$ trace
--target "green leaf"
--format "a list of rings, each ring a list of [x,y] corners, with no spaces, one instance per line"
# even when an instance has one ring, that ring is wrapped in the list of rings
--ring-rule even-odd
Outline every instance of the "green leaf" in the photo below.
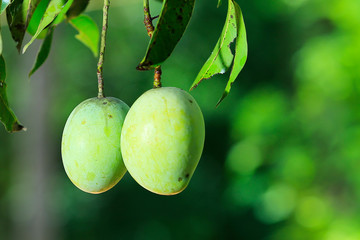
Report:
[[[52,27],[48,29],[47,35],[44,40],[39,51],[34,65],[32,69],[29,74],[29,78],[33,73],[35,73],[38,68],[40,68],[43,63],[44,63],[48,56],[51,48],[52,41],[54,29],[53,27]]]
[[[25,29],[27,28],[32,17],[35,11],[39,4],[40,4],[41,0],[24,0],[24,4],[26,2],[28,2],[28,9],[26,17],[26,20]]]
[[[213,76],[213,75],[221,73],[222,74],[226,72],[231,65],[234,57],[230,49],[230,45],[237,36],[236,25],[236,21],[234,5],[233,5],[231,0],[229,0],[228,12],[227,15],[224,28],[223,29],[219,39],[212,53],[200,71],[196,79],[191,87],[192,89],[196,87],[203,79],[207,79]]]
[[[40,2],[40,0],[14,0],[9,6],[6,11],[7,15],[8,23],[12,37],[17,44],[17,48],[19,52],[21,48],[25,33],[28,26],[31,18],[36,8]]]
[[[229,93],[232,85],[243,68],[246,62],[248,53],[248,48],[246,35],[246,31],[243,17],[241,9],[239,5],[235,2],[234,3],[235,10],[235,14],[237,25],[237,37],[235,47],[235,56],[234,61],[231,72],[230,77],[228,81],[224,92],[222,96],[218,102],[216,106],[218,106],[222,101]]]
[[[51,24],[53,26],[57,25],[64,21],[66,19],[66,15],[67,13],[70,9],[75,3],[76,1],[80,1],[78,0],[69,0],[60,13],[59,13]]]
[[[26,21],[28,10],[29,4],[29,0],[15,0],[7,7],[6,11],[7,19],[12,38],[17,43],[16,47],[20,53],[20,51],[25,33],[26,29]]]
[[[5,11],[8,6],[12,1],[13,0],[9,1],[11,0],[2,0],[1,2],[0,15]]]
[[[76,17],[80,15],[85,10],[89,3],[89,0],[78,0],[74,1],[70,8],[67,12],[66,15],[68,19],[71,19]]]
[[[53,22],[55,18],[59,15],[65,14],[70,7],[74,0],[51,0],[49,4],[40,23],[38,28],[36,32],[29,42],[25,45],[23,49],[23,54],[27,49],[30,45],[31,45],[41,32]]]
[[[154,68],[159,65],[163,62],[170,56],[176,45],[182,37],[191,18],[195,2],[195,0],[165,0],[163,5],[158,23],[154,31],[153,36],[150,41],[144,58],[141,62],[137,67],[138,70],[146,70]]]
[[[42,0],[38,5],[35,10],[32,17],[31,18],[27,28],[27,32],[32,36],[34,36],[35,35],[38,28],[46,10],[49,4],[50,0]],[[37,37],[38,39],[42,39],[46,37],[47,33],[47,28],[45,28]]]
[[[203,66],[191,87],[191,90],[198,86],[198,85],[203,79],[207,79],[217,74],[224,74],[230,67],[234,60],[234,56],[230,48],[231,43],[237,38],[235,49],[235,59],[232,72],[227,86],[223,95],[219,101],[218,104],[225,98],[230,90],[232,84],[243,67],[247,57],[247,47],[245,27],[241,10],[237,3],[233,0],[228,0],[228,11],[224,27],[220,37],[212,53]]]
[[[14,132],[23,130],[24,128],[18,121],[12,110],[10,108],[8,102],[6,91],[7,86],[5,82],[6,76],[6,70],[5,61],[2,55],[0,57],[0,120],[4,125],[7,131],[10,132]]]
[[[88,16],[84,15],[81,15],[77,17],[70,20],[70,24],[80,33],[76,35],[77,39],[90,49],[93,53],[96,58],[98,55],[98,51],[99,39],[100,35],[98,27],[94,21]]]
[[[2,37],[1,30],[1,18],[0,21],[0,55],[2,55],[3,47]]]

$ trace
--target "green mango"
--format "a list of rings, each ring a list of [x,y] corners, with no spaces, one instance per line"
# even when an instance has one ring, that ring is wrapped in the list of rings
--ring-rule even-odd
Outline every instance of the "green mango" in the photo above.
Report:
[[[120,136],[124,120],[129,108],[125,103],[116,98],[108,97],[104,98],[94,98],[88,99],[79,104],[72,112],[67,120],[63,133],[62,140],[62,159],[65,170],[68,176],[75,186],[84,191],[90,193],[101,193],[108,190],[117,184],[126,172],[126,169],[122,159],[120,147]]]
[[[136,100],[126,116],[121,136],[121,147],[125,165],[132,177],[143,187],[152,192],[163,195],[174,195],[184,190],[188,184],[200,159],[203,148],[205,136],[205,126],[202,113],[194,98],[188,93],[180,89],[171,87],[151,89],[145,93]]]

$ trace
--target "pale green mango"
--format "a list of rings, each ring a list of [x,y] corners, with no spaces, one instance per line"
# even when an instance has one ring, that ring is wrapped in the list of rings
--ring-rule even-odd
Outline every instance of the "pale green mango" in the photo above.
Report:
[[[62,154],[63,164],[66,172],[71,181],[80,189],[86,192],[93,193],[101,193],[108,190],[118,183],[126,172],[126,169],[123,162],[120,147],[120,135],[124,120],[129,108],[126,104],[117,98],[108,97],[106,98],[94,98],[88,99],[79,104],[72,112],[67,121],[64,130],[62,140]]]
[[[143,187],[152,192],[163,195],[171,195],[176,194],[185,189],[189,182],[201,157],[204,143],[205,133],[205,127],[202,113],[194,98],[188,93],[178,88],[166,87],[149,90],[137,99],[129,111],[124,123],[121,138],[121,147],[125,165],[133,178]]]

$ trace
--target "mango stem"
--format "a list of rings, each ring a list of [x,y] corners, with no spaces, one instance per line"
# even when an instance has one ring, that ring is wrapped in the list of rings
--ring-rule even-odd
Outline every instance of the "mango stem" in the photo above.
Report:
[[[101,37],[100,50],[99,59],[97,67],[98,87],[98,98],[102,98],[105,97],[104,92],[104,86],[103,71],[104,57],[106,45],[106,37],[108,26],[108,13],[110,5],[110,0],[104,0],[103,15],[103,24],[101,33]]]
[[[143,1],[144,11],[144,21],[145,27],[147,31],[148,36],[151,38],[153,35],[154,30],[154,26],[152,22],[156,17],[154,18],[151,17],[150,9],[149,0],[145,0]],[[161,76],[162,72],[161,70],[161,66],[157,66],[155,69],[154,78],[153,88],[159,88],[162,86],[161,81]]]

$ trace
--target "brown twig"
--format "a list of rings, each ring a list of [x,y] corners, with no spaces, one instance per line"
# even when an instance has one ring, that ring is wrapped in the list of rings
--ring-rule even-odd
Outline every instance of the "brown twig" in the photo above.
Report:
[[[149,0],[145,0],[143,1],[144,5],[144,22],[147,33],[150,38],[153,36],[154,28],[152,21],[158,17],[159,16],[152,18],[150,12]],[[162,72],[161,70],[161,66],[157,66],[155,69],[154,78],[153,88],[159,88],[162,86],[161,83],[161,76]]]
[[[103,71],[104,57],[106,45],[106,36],[108,25],[108,12],[110,4],[110,0],[104,0],[103,15],[103,23],[101,35],[100,52],[99,57],[99,61],[97,67],[98,87],[98,98],[102,98],[105,97],[104,92],[104,86]]]
[[[155,68],[154,81],[154,85],[153,83],[154,88],[158,88],[162,87],[161,80],[161,76],[162,72],[161,70],[161,66],[159,66]]]

